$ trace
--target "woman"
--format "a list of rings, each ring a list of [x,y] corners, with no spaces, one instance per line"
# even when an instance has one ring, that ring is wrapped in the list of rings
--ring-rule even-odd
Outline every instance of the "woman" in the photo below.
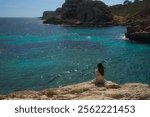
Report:
[[[104,84],[105,83],[104,74],[104,65],[103,67],[102,63],[98,63],[100,64],[97,64],[96,77],[96,79],[94,83],[97,84]]]

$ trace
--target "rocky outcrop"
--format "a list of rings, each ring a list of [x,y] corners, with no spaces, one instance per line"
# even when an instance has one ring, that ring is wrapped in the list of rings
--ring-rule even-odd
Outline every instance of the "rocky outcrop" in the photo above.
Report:
[[[125,34],[127,38],[129,38],[131,40],[137,41],[139,42],[150,43],[150,9],[145,9],[147,10],[144,10],[138,13],[132,17],[128,19],[128,20],[127,24],[130,25],[127,29],[127,33]]]
[[[56,16],[56,12],[54,11],[44,11],[42,18],[43,19],[48,19]]]
[[[118,16],[122,16],[128,18],[129,18],[137,14],[138,13],[147,9],[150,9],[150,0],[142,0],[139,2],[132,2],[132,4],[125,4],[127,5],[123,4],[119,4],[111,6],[110,5],[111,12],[112,10],[113,15]],[[130,0],[132,1],[134,0]]]
[[[63,24],[86,25],[105,25],[112,24],[113,20],[113,16],[110,11],[107,5],[106,6],[103,2],[94,0],[66,0],[57,16],[52,17],[45,21],[43,22],[46,23]]]
[[[56,11],[44,11],[43,14],[42,19],[46,20],[52,18],[57,17],[58,19],[61,9],[62,8],[57,8]]]
[[[129,37],[129,39],[134,41],[146,43],[150,43],[150,32],[139,32],[135,33],[127,33],[125,34],[128,39]]]
[[[150,43],[150,26],[149,26],[145,28],[144,29],[142,25],[142,27],[139,25],[135,25],[137,26],[131,26],[127,27],[127,33],[125,33],[125,35],[128,39],[129,37],[129,40],[138,41],[136,42]]]
[[[125,25],[126,23],[126,18],[122,16],[116,16],[115,14],[114,19],[114,23],[118,25]]]
[[[90,100],[94,99],[99,100],[105,100],[109,99],[114,100],[118,99],[123,100],[125,99],[130,100],[137,100],[141,99],[148,100],[150,99],[150,88],[148,85],[139,83],[129,83],[122,85],[120,85],[107,81],[105,85],[96,85],[90,82],[87,82],[73,85],[67,86],[60,88],[51,88],[46,90],[40,91],[25,91],[15,92],[8,95],[6,95],[0,96],[0,99],[10,100],[11,99],[16,100],[26,99],[26,100],[30,99],[35,100],[39,99],[42,100],[64,100],[64,99],[71,100]]]
[[[146,10],[141,11],[136,14],[133,16],[128,18],[127,21],[128,19],[127,24],[129,25],[136,26],[134,25],[139,25],[142,27],[140,27],[143,31],[145,27],[146,28],[148,26],[150,26],[150,9],[146,9]]]
[[[139,2],[135,1],[131,4],[123,4],[125,5],[120,4],[112,6],[110,6],[110,8],[114,16],[114,19],[117,24],[125,25],[130,26],[127,29],[127,33],[125,34],[128,39],[129,37],[129,40],[132,40],[140,42],[149,43],[150,37],[149,35],[150,31],[150,27],[149,29],[150,23],[150,0],[143,0]]]

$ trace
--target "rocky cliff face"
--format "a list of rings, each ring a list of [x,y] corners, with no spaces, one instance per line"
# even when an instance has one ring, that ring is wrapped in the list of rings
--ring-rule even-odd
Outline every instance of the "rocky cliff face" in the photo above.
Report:
[[[131,40],[137,41],[139,42],[150,43],[150,9],[145,9],[147,10],[144,10],[129,18],[128,17],[128,21],[127,24],[130,25],[127,29],[127,33],[125,34],[127,38],[129,38]]]
[[[52,18],[50,18],[43,23],[55,23],[62,24],[60,23],[69,24],[73,24],[80,25],[80,24],[103,25],[108,23],[112,23],[113,19],[113,16],[110,11],[107,5],[106,6],[103,2],[94,0],[66,0],[64,4],[63,4],[61,9],[57,17],[55,16]]]
[[[115,5],[110,7],[111,10],[114,16],[114,21],[118,24],[128,25],[129,27],[127,29],[127,33],[125,33],[125,36],[130,40],[131,40],[144,43],[150,43],[150,0],[142,0],[144,1],[136,2],[131,3],[133,4],[121,5]]]
[[[43,19],[48,19],[56,16],[57,15],[55,11],[44,11],[42,18]]]
[[[133,16],[128,18],[127,20],[128,20],[127,24],[131,25],[135,25],[133,26],[138,25],[139,25],[143,31],[144,30],[145,30],[146,27],[150,25],[150,9],[146,9],[144,10],[143,10],[139,12]]]
[[[42,19],[46,20],[52,18],[57,17],[58,18],[60,14],[61,10],[61,8],[57,8],[56,11],[44,11],[43,14]]]

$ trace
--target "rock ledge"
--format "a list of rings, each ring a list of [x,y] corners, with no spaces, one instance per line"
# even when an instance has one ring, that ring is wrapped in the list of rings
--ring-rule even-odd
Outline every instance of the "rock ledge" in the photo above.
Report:
[[[38,91],[21,91],[12,93],[8,95],[1,95],[0,98],[1,100],[5,99],[6,100],[23,100],[21,99],[30,100],[117,100],[115,99],[124,100],[149,100],[150,98],[150,89],[149,85],[145,84],[137,83],[128,83],[123,85],[119,85],[108,81],[105,85],[102,86],[102,85],[97,86],[94,84],[90,82],[86,82],[73,85],[66,86],[61,88],[51,88],[46,90]]]

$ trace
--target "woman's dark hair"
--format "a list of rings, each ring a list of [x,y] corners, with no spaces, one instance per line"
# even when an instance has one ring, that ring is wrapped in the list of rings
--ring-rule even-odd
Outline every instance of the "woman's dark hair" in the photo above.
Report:
[[[104,76],[104,65],[103,67],[102,63],[98,63],[97,66],[99,73]]]

